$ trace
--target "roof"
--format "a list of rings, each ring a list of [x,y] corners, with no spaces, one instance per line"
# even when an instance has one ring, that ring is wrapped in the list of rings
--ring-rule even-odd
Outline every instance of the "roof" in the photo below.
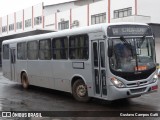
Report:
[[[41,34],[50,33],[48,32],[53,32],[55,31],[47,30],[43,30],[37,29],[35,30],[29,31],[21,33],[14,34],[6,36],[4,36],[0,37],[0,41],[7,40],[11,39],[24,37],[36,35]]]

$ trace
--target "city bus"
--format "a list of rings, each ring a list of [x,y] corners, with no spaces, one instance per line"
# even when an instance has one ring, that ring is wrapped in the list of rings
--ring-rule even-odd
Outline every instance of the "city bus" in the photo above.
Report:
[[[135,23],[111,23],[109,24],[105,23],[67,30],[31,36],[9,40],[4,40],[2,44],[2,64],[3,76],[13,81],[20,83],[24,88],[28,88],[29,85],[37,86],[71,93],[76,100],[83,102],[87,102],[91,98],[96,98],[110,101],[140,96],[144,94],[155,92],[158,90],[158,78],[156,70],[155,40],[155,39],[151,29],[147,24]]]

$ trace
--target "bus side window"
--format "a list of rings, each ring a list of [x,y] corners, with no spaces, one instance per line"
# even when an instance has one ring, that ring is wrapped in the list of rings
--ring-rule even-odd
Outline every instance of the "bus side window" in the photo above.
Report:
[[[27,44],[27,56],[29,60],[37,60],[38,58],[38,41],[29,41]]]
[[[20,42],[22,43],[18,43],[17,46],[17,59],[24,60],[28,59],[27,58],[27,49],[26,42]]]
[[[52,40],[53,54],[53,59],[68,59],[68,38],[67,37],[64,37],[60,38],[55,38]]]
[[[70,36],[69,41],[69,58],[72,59],[88,59],[89,55],[89,40],[88,35],[84,34],[86,35],[82,35]]]
[[[51,39],[48,39],[44,40],[40,40],[39,43],[39,59],[44,60],[50,60],[51,58]]]

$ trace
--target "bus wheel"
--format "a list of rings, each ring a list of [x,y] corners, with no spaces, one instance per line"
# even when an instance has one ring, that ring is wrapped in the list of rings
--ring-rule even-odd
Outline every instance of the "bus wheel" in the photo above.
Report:
[[[29,85],[27,74],[24,72],[23,71],[21,78],[21,80],[23,88],[27,89]]]
[[[87,102],[91,99],[88,97],[88,94],[87,87],[83,81],[84,80],[79,79],[78,80],[74,82],[72,89],[72,93],[74,97],[77,101],[83,102]]]

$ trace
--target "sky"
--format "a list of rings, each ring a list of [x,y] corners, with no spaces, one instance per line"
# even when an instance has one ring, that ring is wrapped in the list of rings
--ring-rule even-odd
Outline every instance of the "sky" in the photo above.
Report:
[[[53,4],[61,3],[66,2],[73,1],[71,0],[0,0],[0,17],[6,16],[7,14],[11,14],[18,11],[32,6],[40,3],[44,2],[44,5]]]

